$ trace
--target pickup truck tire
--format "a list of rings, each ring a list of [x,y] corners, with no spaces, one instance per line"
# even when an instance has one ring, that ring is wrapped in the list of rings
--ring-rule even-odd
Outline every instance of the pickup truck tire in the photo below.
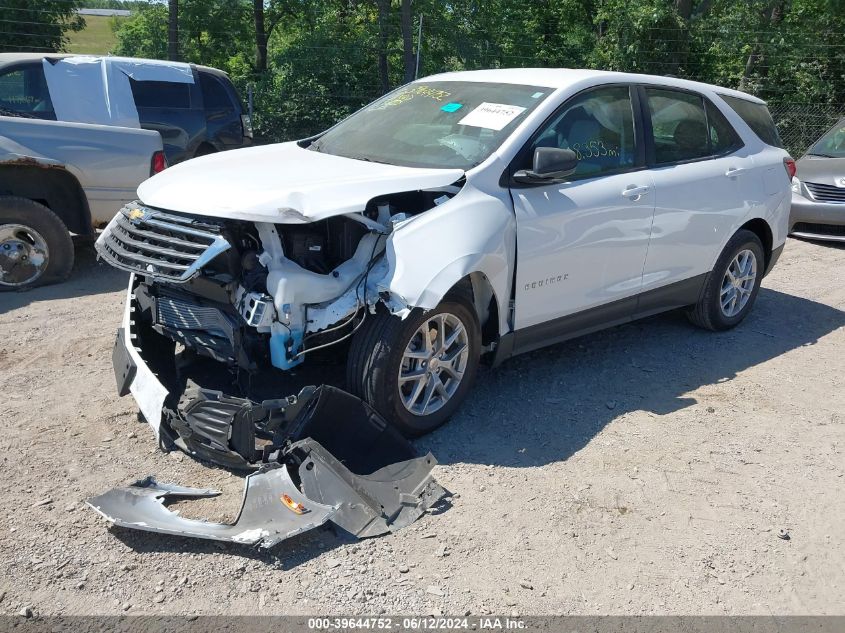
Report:
[[[416,309],[404,320],[381,310],[374,315],[368,314],[360,332],[353,338],[348,358],[347,373],[347,388],[367,402],[390,421],[407,437],[418,437],[432,431],[447,421],[464,400],[475,379],[480,355],[480,330],[472,302],[462,295],[449,296],[434,309],[426,312]],[[428,345],[424,337],[429,334]]]
[[[72,270],[74,259],[74,248],[69,232],[62,220],[47,207],[28,199],[10,196],[0,198],[0,291],[20,290],[65,280]]]
[[[755,233],[744,229],[739,231],[729,240],[708,277],[698,303],[691,307],[687,313],[691,322],[700,327],[714,331],[723,331],[734,327],[742,321],[750,311],[758,293],[765,269],[764,249],[760,240]]]

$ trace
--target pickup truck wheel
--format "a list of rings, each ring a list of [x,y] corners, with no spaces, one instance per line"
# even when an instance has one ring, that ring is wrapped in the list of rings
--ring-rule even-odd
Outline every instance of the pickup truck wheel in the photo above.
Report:
[[[691,307],[688,313],[690,320],[700,327],[715,331],[727,330],[739,324],[750,312],[759,290],[765,267],[764,250],[760,240],[752,231],[740,230],[728,242],[708,277],[702,294],[697,304]]]
[[[48,208],[31,200],[15,197],[0,198],[0,291],[18,290],[64,280],[71,272],[74,259],[73,243],[65,224]]]
[[[480,344],[479,325],[472,305],[464,296],[449,296],[436,309],[426,312],[415,310],[404,320],[381,311],[369,317],[351,345],[348,366],[348,387],[393,423],[406,437],[419,437],[444,424],[461,404],[472,385],[478,368]]]

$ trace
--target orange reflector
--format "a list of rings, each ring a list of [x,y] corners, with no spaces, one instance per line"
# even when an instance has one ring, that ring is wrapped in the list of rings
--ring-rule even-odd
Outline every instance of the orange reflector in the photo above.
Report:
[[[286,494],[282,494],[280,499],[285,506],[292,511],[297,514],[303,514],[306,510],[305,506],[302,504],[293,500],[293,499]]]

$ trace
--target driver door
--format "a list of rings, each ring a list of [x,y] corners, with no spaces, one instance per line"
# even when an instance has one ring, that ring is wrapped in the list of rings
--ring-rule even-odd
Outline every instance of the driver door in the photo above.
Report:
[[[516,332],[515,342],[520,351],[541,347],[553,341],[629,319],[635,311],[637,295],[640,291],[655,207],[655,189],[649,171],[645,169],[643,141],[636,91],[627,85],[611,85],[588,90],[570,99],[547,121],[517,161],[516,168],[529,167],[535,148],[552,146],[574,150],[579,161],[575,172],[564,182],[528,185],[510,184],[517,224],[517,254],[514,325]]]

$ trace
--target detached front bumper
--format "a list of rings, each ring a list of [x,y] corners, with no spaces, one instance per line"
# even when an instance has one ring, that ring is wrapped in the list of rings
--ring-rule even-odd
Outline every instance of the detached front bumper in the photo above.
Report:
[[[824,240],[845,242],[845,203],[828,203],[811,200],[801,195],[793,193],[790,217],[790,234],[794,236],[817,240]]]
[[[300,394],[259,403],[193,385],[182,394],[171,394],[144,358],[144,341],[140,334],[131,280],[123,322],[113,350],[113,362],[119,394],[132,394],[160,442],[170,442],[191,455],[229,467],[254,469],[247,478],[241,512],[234,524],[217,524],[183,518],[163,505],[170,498],[216,496],[219,492],[160,483],[151,478],[90,498],[87,503],[110,522],[120,526],[153,532],[249,544],[258,543],[265,547],[330,521],[357,537],[369,537],[397,530],[411,523],[448,493],[430,475],[437,462],[431,453],[418,458],[413,448],[388,422],[359,398],[327,385],[303,389]]]
[[[135,282],[134,275],[130,275],[130,280],[125,302],[123,319],[117,335],[112,355],[112,361],[119,395],[124,396],[131,392],[144,417],[151,427],[156,437],[160,438],[160,431],[163,407],[168,391],[143,359],[134,343],[136,336],[133,331],[135,325],[133,320],[135,307],[133,293]]]

